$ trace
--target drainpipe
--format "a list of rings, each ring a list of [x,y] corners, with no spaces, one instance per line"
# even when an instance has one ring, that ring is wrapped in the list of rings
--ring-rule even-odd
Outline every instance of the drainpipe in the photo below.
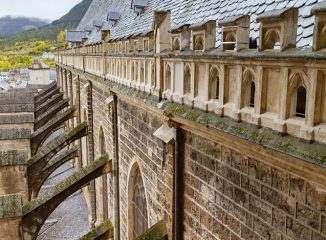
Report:
[[[184,183],[183,179],[184,175],[184,142],[183,135],[182,131],[180,127],[175,127],[175,152],[174,169],[175,173],[174,174],[174,216],[174,240],[183,240],[183,205]]]
[[[114,160],[113,167],[114,171],[113,174],[115,193],[115,201],[114,222],[115,229],[114,233],[114,239],[120,239],[120,204],[119,200],[120,196],[119,189],[119,146],[118,125],[118,113],[117,109],[118,99],[116,95],[113,95],[113,101],[112,122],[113,126],[114,148]]]

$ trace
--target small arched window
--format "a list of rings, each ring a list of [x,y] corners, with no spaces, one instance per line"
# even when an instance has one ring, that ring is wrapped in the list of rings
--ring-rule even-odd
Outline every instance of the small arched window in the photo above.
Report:
[[[297,91],[296,108],[296,116],[298,117],[305,118],[306,108],[306,89],[302,85],[298,87]]]
[[[267,49],[280,49],[280,40],[279,33],[274,30],[270,30],[272,31],[266,33],[266,35],[264,39],[264,48]]]
[[[180,41],[178,37],[176,37],[175,39],[174,37],[172,49],[174,51],[180,51]]]
[[[204,40],[203,36],[195,36],[195,50],[197,51],[204,50]]]
[[[191,90],[191,75],[189,66],[188,65],[185,67],[184,74],[184,95],[189,94]]]
[[[234,33],[232,32],[231,32],[227,34],[226,35],[224,40],[225,44],[224,49],[227,50],[234,50],[235,48],[236,38]]]
[[[169,64],[166,64],[165,75],[165,90],[171,90],[171,70]]]
[[[219,77],[218,70],[214,67],[211,69],[209,82],[210,84],[209,94],[209,99],[219,99]]]
[[[254,107],[255,105],[255,89],[256,91],[255,87],[255,83],[252,81],[250,85],[250,100],[249,105],[250,107]]]

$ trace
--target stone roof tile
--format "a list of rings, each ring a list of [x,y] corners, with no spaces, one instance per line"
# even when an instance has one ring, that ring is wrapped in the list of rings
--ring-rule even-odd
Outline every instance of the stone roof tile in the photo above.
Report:
[[[318,5],[318,0],[254,0],[250,1],[238,0],[189,0],[185,1],[177,0],[149,0],[147,5],[138,16],[131,8],[131,0],[93,0],[93,1],[77,29],[84,30],[86,26],[92,25],[94,20],[104,21],[110,11],[121,13],[121,16],[111,29],[111,34],[112,38],[124,37],[136,33],[147,32],[152,30],[153,16],[154,11],[161,10],[171,10],[171,28],[185,24],[195,24],[199,22],[210,20],[218,20],[237,15],[243,15],[247,14],[251,16],[250,33],[250,37],[259,38],[259,23],[257,23],[257,16],[269,10],[277,10],[292,7],[299,7],[298,34],[302,33],[304,37],[297,35],[297,46],[311,46],[312,42],[312,30],[314,21],[314,17],[309,13],[310,9]],[[100,31],[96,31],[92,30],[90,34],[89,42],[100,40]],[[220,47],[220,32],[218,27],[216,47]]]

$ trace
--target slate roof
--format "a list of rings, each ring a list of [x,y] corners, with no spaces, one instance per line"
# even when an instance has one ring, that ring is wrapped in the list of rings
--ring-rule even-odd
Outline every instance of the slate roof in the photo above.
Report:
[[[117,12],[121,13],[121,17],[111,28],[111,37],[115,39],[139,33],[148,32],[152,29],[152,24],[154,11],[163,10],[171,10],[171,29],[186,24],[194,24],[211,20],[222,20],[228,17],[243,15],[250,15],[251,24],[250,25],[250,37],[259,39],[259,24],[256,20],[257,16],[268,11],[292,7],[299,8],[299,13],[297,35],[297,47],[312,47],[312,38],[314,23],[314,17],[311,13],[311,9],[323,0],[252,0],[248,1],[244,0],[149,0],[147,5],[138,17],[131,7],[132,0],[93,0],[93,1],[78,27],[77,30],[83,30],[95,20],[105,21],[109,12]],[[89,39],[90,43],[100,40],[100,31],[92,29]],[[221,33],[221,29],[217,26],[217,36],[216,47],[220,47]]]

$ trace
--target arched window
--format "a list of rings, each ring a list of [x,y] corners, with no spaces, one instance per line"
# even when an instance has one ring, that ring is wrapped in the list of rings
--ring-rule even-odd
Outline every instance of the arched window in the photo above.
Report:
[[[176,37],[175,39],[174,37],[172,49],[174,51],[180,51],[180,41],[178,37]]]
[[[103,221],[108,220],[108,188],[107,175],[103,175],[102,180],[103,186],[103,196],[102,194],[103,202]],[[99,152],[100,156],[102,156],[106,154],[105,139],[105,138],[102,126],[101,128],[100,126],[99,137]]]
[[[169,64],[166,64],[165,75],[165,90],[171,90],[171,70]]]
[[[298,87],[297,91],[296,108],[296,116],[298,117],[305,118],[306,108],[306,89],[302,85]]]
[[[204,50],[204,40],[203,36],[195,36],[195,40],[194,42],[195,46],[195,50]]]
[[[231,33],[226,34],[224,41],[225,42],[226,42],[225,46],[224,47],[225,50],[234,50],[235,48],[235,44],[236,40],[235,35],[233,32],[229,32]]]
[[[131,201],[132,206],[133,222],[133,226],[132,230],[134,239],[139,236],[146,231],[148,226],[147,213],[147,208],[145,192],[143,181],[138,167],[137,169],[134,176],[134,183],[132,197],[132,203]]]
[[[255,79],[252,71],[248,70],[249,71],[245,71],[243,80],[243,84],[241,92],[241,107],[249,107],[253,108],[255,105],[255,96],[256,92]]]
[[[185,67],[184,74],[184,95],[189,94],[191,91],[191,74],[189,66],[188,65]]]
[[[280,49],[280,39],[278,31],[272,30],[268,32],[267,32],[264,39],[264,48],[267,49]]]
[[[209,83],[210,83],[210,87],[209,91],[210,91],[209,99],[219,99],[219,76],[218,69],[215,67],[214,67],[211,69]]]
[[[138,164],[135,162],[132,166],[128,176],[128,239],[134,239],[146,231],[148,227],[148,217],[147,208],[146,193],[144,184],[141,172]]]
[[[255,105],[255,83],[253,82],[251,82],[250,87],[250,100],[249,105],[250,107],[254,107]]]

